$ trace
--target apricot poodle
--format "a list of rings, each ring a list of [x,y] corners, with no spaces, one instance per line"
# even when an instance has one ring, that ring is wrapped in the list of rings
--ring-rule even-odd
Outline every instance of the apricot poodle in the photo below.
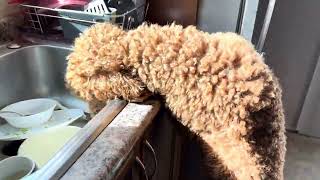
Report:
[[[285,150],[284,119],[281,97],[281,90],[277,81],[272,72],[264,62],[263,57],[255,51],[254,47],[242,37],[233,33],[215,33],[211,34],[198,30],[192,26],[185,28],[175,24],[164,26],[143,24],[136,29],[125,32],[116,26],[109,24],[97,24],[83,33],[75,42],[74,50],[68,57],[68,64],[66,76],[66,82],[74,92],[94,106],[98,104],[103,104],[109,99],[119,98],[131,101],[141,101],[153,93],[159,94],[163,96],[168,107],[181,123],[204,140],[210,148],[208,152],[211,156],[220,160],[221,164],[211,164],[212,176],[217,178],[246,180],[269,179],[283,179],[283,171]]]

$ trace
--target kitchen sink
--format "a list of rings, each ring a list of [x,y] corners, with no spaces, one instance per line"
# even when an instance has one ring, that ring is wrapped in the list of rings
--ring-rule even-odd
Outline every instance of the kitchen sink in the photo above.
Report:
[[[64,145],[45,165],[35,173],[36,179],[55,179],[63,175],[68,169],[99,135],[126,105],[126,102],[117,100],[111,101],[94,117],[90,117],[88,113],[90,113],[88,104],[84,101],[73,95],[66,86],[64,78],[67,62],[66,57],[72,49],[70,45],[63,43],[44,41],[46,43],[36,44],[29,43],[17,49],[11,49],[6,45],[0,45],[0,109],[8,105],[19,101],[36,98],[51,98],[56,100],[65,107],[70,108],[82,109],[86,114],[85,118],[81,118],[70,125],[82,128],[68,141]],[[0,141],[0,160],[15,155],[22,141]],[[0,118],[0,125],[5,123],[5,120]]]
[[[67,62],[66,57],[72,49],[66,46],[42,45],[31,45],[20,48],[21,49],[10,50],[4,47],[0,51],[0,108],[12,103],[28,99],[44,97],[54,98],[55,99],[65,106],[71,108],[79,108],[88,112],[88,107],[87,103],[72,95],[65,85],[64,76]]]
[[[9,49],[5,46],[0,47],[0,109],[7,105],[20,101],[35,98],[51,98],[59,101],[63,105],[68,108],[74,108],[81,109],[88,113],[89,109],[87,103],[80,99],[72,95],[65,85],[64,76],[67,62],[66,57],[72,49],[70,47],[61,45],[27,45],[18,49]],[[3,147],[11,143],[15,146],[19,145],[19,143],[13,142],[0,141],[0,160],[6,158],[8,154],[4,152]],[[82,120],[80,124],[78,120],[75,124],[81,126],[85,125],[86,121]],[[2,119],[0,119],[0,124],[6,122]],[[9,154],[14,155],[16,152],[10,152]]]

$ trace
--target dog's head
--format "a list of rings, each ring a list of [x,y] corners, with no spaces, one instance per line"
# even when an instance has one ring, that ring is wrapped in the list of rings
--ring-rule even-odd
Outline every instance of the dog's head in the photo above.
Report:
[[[66,81],[68,86],[79,96],[88,101],[98,100],[100,101],[104,101],[116,98],[120,98],[132,101],[140,101],[149,96],[149,92],[133,68],[125,67],[124,62],[128,56],[128,46],[124,39],[126,32],[114,25],[105,23],[92,26],[75,40],[74,49],[72,53],[68,57],[68,63],[66,75]]]

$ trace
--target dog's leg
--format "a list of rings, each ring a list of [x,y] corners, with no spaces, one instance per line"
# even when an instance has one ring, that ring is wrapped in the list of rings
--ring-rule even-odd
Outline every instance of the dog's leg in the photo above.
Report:
[[[231,174],[232,179],[234,178],[240,180],[256,180],[261,179],[260,174],[261,174],[259,165],[256,162],[257,158],[256,155],[251,153],[249,145],[245,140],[242,140],[235,136],[233,138],[230,134],[222,132],[218,132],[210,134],[203,134],[202,137],[205,142],[209,145],[208,153],[211,153],[212,156],[218,158],[222,164],[219,165],[215,164],[209,164],[209,166],[213,166],[216,170],[218,166],[226,168],[219,168],[221,172],[214,172],[214,175],[217,176],[220,174],[225,174],[225,170],[226,171]]]

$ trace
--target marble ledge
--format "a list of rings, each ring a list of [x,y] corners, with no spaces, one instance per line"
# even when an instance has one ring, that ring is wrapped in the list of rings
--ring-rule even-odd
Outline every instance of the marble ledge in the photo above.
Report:
[[[80,180],[103,179],[112,179],[116,174],[113,172],[117,172],[117,168],[120,168],[123,162],[129,154],[132,148],[141,137],[146,129],[150,124],[159,110],[160,104],[156,102],[148,105],[129,103],[103,131],[93,143],[88,148],[62,177],[61,179],[64,180],[75,179]]]

